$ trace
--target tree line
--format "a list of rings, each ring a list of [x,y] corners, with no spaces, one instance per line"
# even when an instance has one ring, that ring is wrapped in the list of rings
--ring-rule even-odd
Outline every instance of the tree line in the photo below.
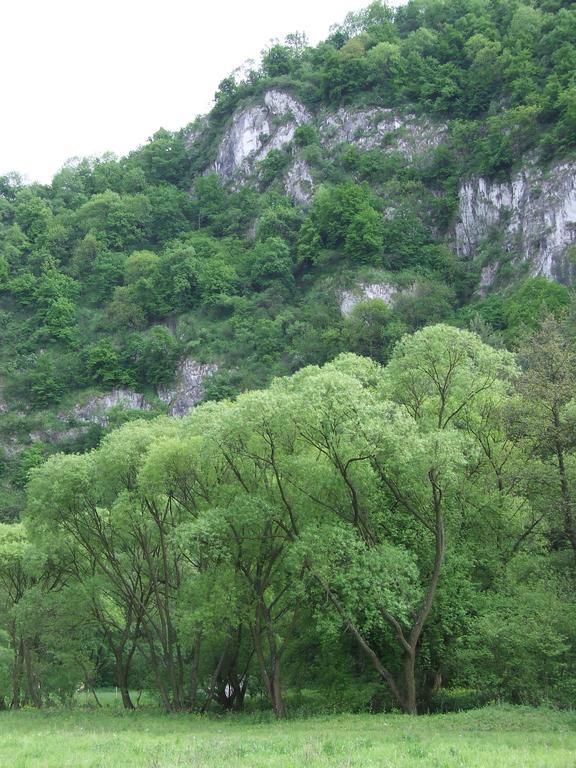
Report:
[[[107,435],[97,449],[84,454],[55,455],[32,472],[24,521],[0,528],[1,686],[5,706],[40,705],[71,696],[81,680],[94,693],[105,678],[118,685],[125,708],[135,707],[131,690],[153,690],[165,711],[239,709],[262,694],[278,717],[287,715],[287,693],[299,688],[338,689],[345,705],[353,709],[357,690],[372,692],[360,707],[395,707],[412,714],[429,709],[443,692],[458,687],[518,702],[571,701],[576,660],[573,588],[576,569],[574,394],[576,354],[566,325],[550,317],[517,354],[488,346],[474,333],[443,325],[430,326],[400,339],[387,365],[346,353],[322,367],[310,366],[232,401],[206,403],[182,421],[165,417],[129,423]]]

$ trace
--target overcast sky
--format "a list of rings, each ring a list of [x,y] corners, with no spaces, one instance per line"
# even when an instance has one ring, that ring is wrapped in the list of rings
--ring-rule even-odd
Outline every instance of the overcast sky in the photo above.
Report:
[[[342,21],[348,11],[366,7],[368,0],[161,0],[0,0],[0,46],[2,53],[0,136],[0,175],[14,169],[30,180],[47,182],[69,157],[101,154],[109,150],[121,155],[141,144],[158,128],[178,129],[209,109],[217,84],[236,67],[257,55],[274,38],[283,39],[289,32],[304,31],[312,43],[324,38],[333,23]]]

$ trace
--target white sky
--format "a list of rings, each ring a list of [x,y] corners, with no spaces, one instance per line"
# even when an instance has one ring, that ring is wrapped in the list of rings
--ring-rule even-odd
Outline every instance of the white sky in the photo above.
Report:
[[[0,48],[2,55],[0,134],[0,175],[14,170],[29,180],[47,182],[69,157],[101,154],[109,150],[121,155],[141,144],[161,126],[174,131],[190,122],[197,114],[207,112],[219,81],[249,58],[256,58],[271,39],[302,30],[313,44],[326,36],[331,24],[342,21],[348,11],[366,7],[368,0],[155,0],[0,0]]]

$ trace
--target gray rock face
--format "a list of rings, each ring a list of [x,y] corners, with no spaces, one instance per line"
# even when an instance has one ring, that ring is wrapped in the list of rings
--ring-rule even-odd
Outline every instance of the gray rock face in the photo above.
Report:
[[[204,392],[203,383],[206,376],[217,370],[218,366],[214,364],[203,364],[187,357],[178,367],[174,387],[159,387],[157,394],[159,399],[168,405],[168,413],[173,416],[183,417],[202,399]],[[110,409],[119,406],[125,409],[135,410],[150,411],[152,406],[143,395],[127,388],[118,388],[106,394],[92,397],[85,403],[75,407],[72,414],[77,421],[94,423],[104,427],[108,426]]]
[[[399,291],[398,287],[391,283],[381,282],[383,283],[361,283],[353,290],[346,291],[342,293],[340,307],[341,313],[345,316],[349,316],[356,305],[362,301],[375,299],[379,299],[385,302],[388,306],[392,306],[394,297]]]
[[[313,180],[307,163],[301,159],[297,159],[287,172],[285,180],[285,189],[287,194],[294,198],[297,202],[305,204],[309,202],[313,194]]]
[[[202,364],[190,359],[186,359],[180,365],[178,369],[174,388],[159,388],[158,397],[165,403],[169,405],[169,411],[170,415],[181,417],[186,415],[202,398],[204,393],[203,382],[206,377],[217,370],[218,366],[214,364]]]
[[[110,393],[90,398],[85,404],[76,406],[73,411],[73,416],[78,420],[98,424],[103,427],[107,426],[109,421],[108,412],[113,408],[119,406],[126,409],[142,410],[147,411],[151,409],[151,405],[145,400],[144,396],[131,389],[125,388],[113,389]]]
[[[412,161],[418,156],[425,155],[443,142],[446,136],[446,127],[422,118],[418,118],[413,114],[402,115],[390,109],[375,109],[353,110],[341,107],[336,113],[329,114],[321,121],[320,130],[322,142],[326,147],[331,148],[342,142],[354,143],[360,149],[366,150],[378,147],[386,147],[400,152]]]
[[[76,440],[86,434],[90,427],[87,425],[74,427],[64,429],[50,429],[33,431],[29,433],[30,440],[33,442],[41,441],[42,442],[55,443],[59,442]]]
[[[0,379],[0,413],[3,413],[8,412],[9,408],[7,403],[4,397],[3,388],[3,383]]]
[[[254,172],[256,163],[263,160],[273,149],[279,149],[292,141],[297,126],[311,122],[313,118],[309,111],[288,93],[277,89],[272,89],[264,94],[263,103],[239,110],[234,115],[230,126],[221,142],[216,160],[210,169],[217,172],[224,181],[239,179]],[[439,145],[445,138],[446,128],[411,114],[402,116],[392,110],[374,109],[357,110],[342,108],[335,112],[320,116],[318,124],[321,142],[326,149],[330,150],[339,143],[352,142],[362,149],[386,147],[402,152],[410,160],[427,153]],[[300,203],[307,203],[312,196],[313,184],[310,170],[304,160],[297,158],[285,176],[285,191]],[[190,134],[189,141],[195,140],[199,133]]]
[[[4,453],[7,458],[12,458],[18,455],[24,450],[24,446],[17,436],[10,435],[0,438],[0,453]]]
[[[566,256],[568,246],[576,241],[576,162],[563,162],[545,171],[532,162],[528,162],[510,181],[498,182],[476,177],[462,184],[459,193],[459,220],[454,231],[455,249],[462,258],[471,258],[484,240],[493,234],[498,237],[500,246],[516,261],[529,261],[530,273],[569,283],[573,279],[575,270]],[[297,126],[315,121],[323,148],[329,152],[340,143],[349,142],[366,151],[375,147],[401,152],[410,162],[421,163],[447,138],[447,127],[423,117],[387,109],[358,109],[344,108],[314,116],[300,103],[284,90],[272,89],[265,94],[261,103],[237,111],[220,145],[217,159],[212,167],[225,181],[240,181],[255,170],[255,164],[264,159],[271,150],[280,148],[291,142]],[[312,172],[302,157],[295,151],[294,160],[284,178],[286,192],[301,204],[309,203],[314,191]],[[485,293],[496,278],[499,266],[491,264],[483,269],[480,292]]]
[[[478,292],[482,297],[486,296],[496,277],[501,263],[497,261],[482,268]]]
[[[463,184],[459,191],[459,221],[455,229],[456,251],[464,258],[472,257],[482,242],[493,234],[500,237],[503,248],[517,260],[530,262],[530,274],[566,282],[570,282],[572,268],[566,256],[566,249],[576,241],[576,162],[564,162],[545,170],[534,164],[528,164],[508,182],[493,182],[483,178],[475,178]],[[497,275],[497,266],[489,265],[483,272],[481,290],[486,290]]]
[[[291,141],[298,126],[310,121],[311,117],[305,107],[288,94],[280,90],[272,89],[265,94],[263,104],[246,108],[236,113],[233,117],[231,126],[221,142],[217,158],[212,168],[225,180],[231,180],[235,175],[251,173],[256,162],[262,161],[273,149],[279,149]]]

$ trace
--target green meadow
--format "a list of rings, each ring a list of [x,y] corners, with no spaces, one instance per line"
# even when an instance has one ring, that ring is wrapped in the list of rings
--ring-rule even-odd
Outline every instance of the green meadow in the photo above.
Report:
[[[151,710],[125,713],[113,709],[91,710],[84,709],[5,712],[0,715],[0,766],[14,768],[218,768],[224,766],[254,768],[353,768],[576,768],[576,713],[505,706],[495,706],[461,713],[415,717],[397,714],[373,715],[337,715],[297,719],[278,722],[256,716],[233,716],[218,719],[191,715],[163,715]]]

